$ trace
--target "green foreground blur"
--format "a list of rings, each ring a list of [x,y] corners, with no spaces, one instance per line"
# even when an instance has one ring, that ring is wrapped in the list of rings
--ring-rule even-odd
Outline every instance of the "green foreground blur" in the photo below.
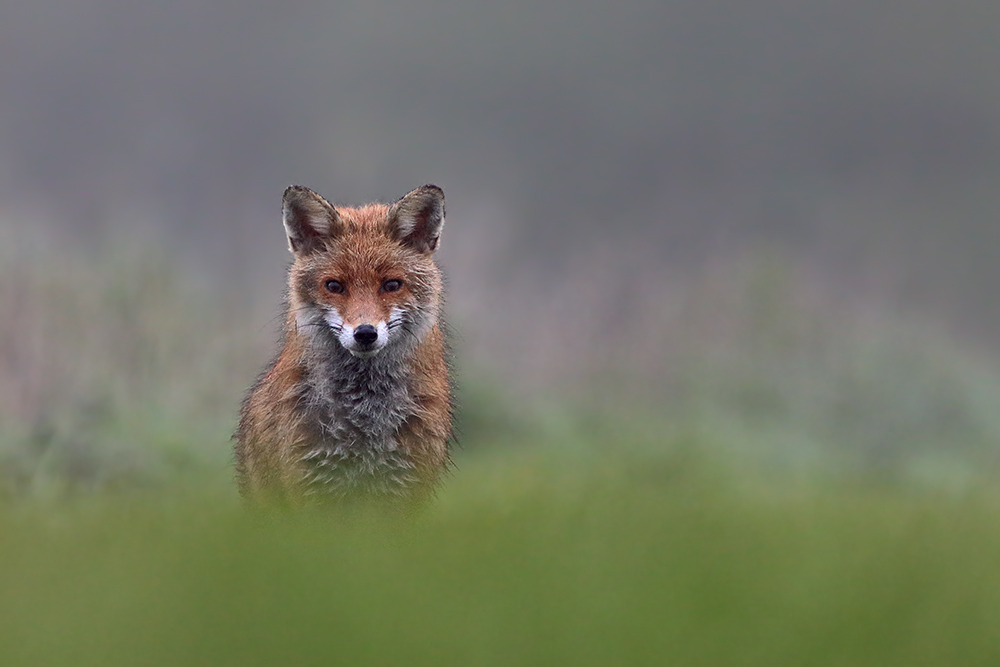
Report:
[[[435,505],[416,518],[388,517],[360,511],[257,515],[245,511],[225,484],[183,493],[154,492],[91,497],[55,508],[28,503],[0,509],[0,663],[4,665],[555,665],[994,665],[1000,660],[1000,506],[989,492],[950,496],[890,484],[859,489],[837,484],[781,485],[735,483],[733,471],[682,456],[660,467],[603,456],[568,467],[563,459],[523,453],[500,457],[478,456],[458,470]]]

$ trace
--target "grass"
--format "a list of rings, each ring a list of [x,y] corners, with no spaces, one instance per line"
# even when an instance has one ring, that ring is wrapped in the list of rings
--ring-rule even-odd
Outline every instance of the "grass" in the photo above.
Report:
[[[18,324],[0,328],[0,665],[459,664],[895,665],[996,664],[1000,657],[1000,498],[993,489],[1000,476],[1000,371],[994,356],[973,354],[949,339],[891,317],[866,318],[801,288],[797,278],[764,262],[679,289],[669,308],[642,327],[642,347],[618,346],[570,379],[574,388],[516,396],[485,373],[463,373],[458,467],[435,504],[413,521],[356,509],[312,514],[253,515],[240,508],[231,479],[229,439],[241,393],[269,352],[259,341],[260,321],[209,291],[193,288],[162,263],[144,257],[107,266],[71,254],[57,257],[59,272],[36,266],[8,246],[0,261],[0,321]]]
[[[680,463],[670,476],[654,475],[639,459],[626,466],[610,457],[568,467],[556,457],[523,451],[468,462],[432,508],[414,522],[361,512],[317,515],[251,515],[240,509],[229,491],[92,497],[73,506],[9,509],[0,512],[0,663],[7,665],[540,664],[817,665],[994,665],[1000,657],[1000,573],[999,504],[988,494],[946,498],[889,488],[848,489],[835,486],[735,488],[710,461]]]

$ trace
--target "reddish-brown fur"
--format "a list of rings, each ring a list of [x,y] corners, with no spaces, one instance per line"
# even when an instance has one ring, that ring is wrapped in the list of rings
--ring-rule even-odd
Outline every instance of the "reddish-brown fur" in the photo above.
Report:
[[[359,208],[334,208],[319,196],[303,188],[286,191],[285,217],[294,260],[289,271],[288,300],[283,349],[251,390],[243,406],[235,446],[238,482],[243,496],[253,499],[275,499],[301,505],[312,498],[341,497],[350,492],[417,500],[430,494],[450,462],[447,446],[451,433],[450,385],[441,320],[442,278],[432,258],[443,221],[443,194],[431,185],[408,194],[394,205],[372,204]],[[357,331],[358,326],[389,323],[386,347],[369,360],[337,347],[344,334],[327,323],[340,317],[345,331]],[[393,313],[413,325],[393,327]],[[342,294],[330,291],[331,279],[343,286]],[[387,291],[387,280],[402,282],[396,291]],[[372,466],[371,476],[349,469]],[[361,482],[345,483],[346,475],[360,475]],[[319,468],[317,461],[332,461],[331,468]],[[433,224],[439,199],[440,222]],[[348,470],[337,478],[336,465]]]

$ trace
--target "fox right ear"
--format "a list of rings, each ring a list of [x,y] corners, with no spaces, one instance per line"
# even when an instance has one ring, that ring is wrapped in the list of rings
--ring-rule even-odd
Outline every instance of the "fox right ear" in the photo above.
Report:
[[[390,207],[386,217],[389,229],[394,238],[421,253],[432,254],[437,248],[445,218],[445,203],[442,189],[434,185],[426,185],[410,192]]]
[[[316,248],[325,239],[336,237],[343,231],[343,225],[335,208],[324,198],[310,189],[302,186],[293,185],[286,189],[283,196],[283,224],[287,235],[290,252],[297,255],[307,254]]]

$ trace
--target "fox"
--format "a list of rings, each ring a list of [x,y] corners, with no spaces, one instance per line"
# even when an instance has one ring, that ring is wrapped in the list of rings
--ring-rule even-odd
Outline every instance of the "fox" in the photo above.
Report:
[[[292,260],[288,272],[282,348],[245,395],[234,440],[236,477],[241,497],[251,502],[301,506],[360,497],[419,505],[433,497],[444,474],[450,469],[453,413],[450,370],[442,311],[444,278],[434,259],[445,220],[444,190],[432,184],[417,188],[390,205],[376,202],[359,207],[336,207],[308,187],[293,185],[284,190],[281,215]]]

